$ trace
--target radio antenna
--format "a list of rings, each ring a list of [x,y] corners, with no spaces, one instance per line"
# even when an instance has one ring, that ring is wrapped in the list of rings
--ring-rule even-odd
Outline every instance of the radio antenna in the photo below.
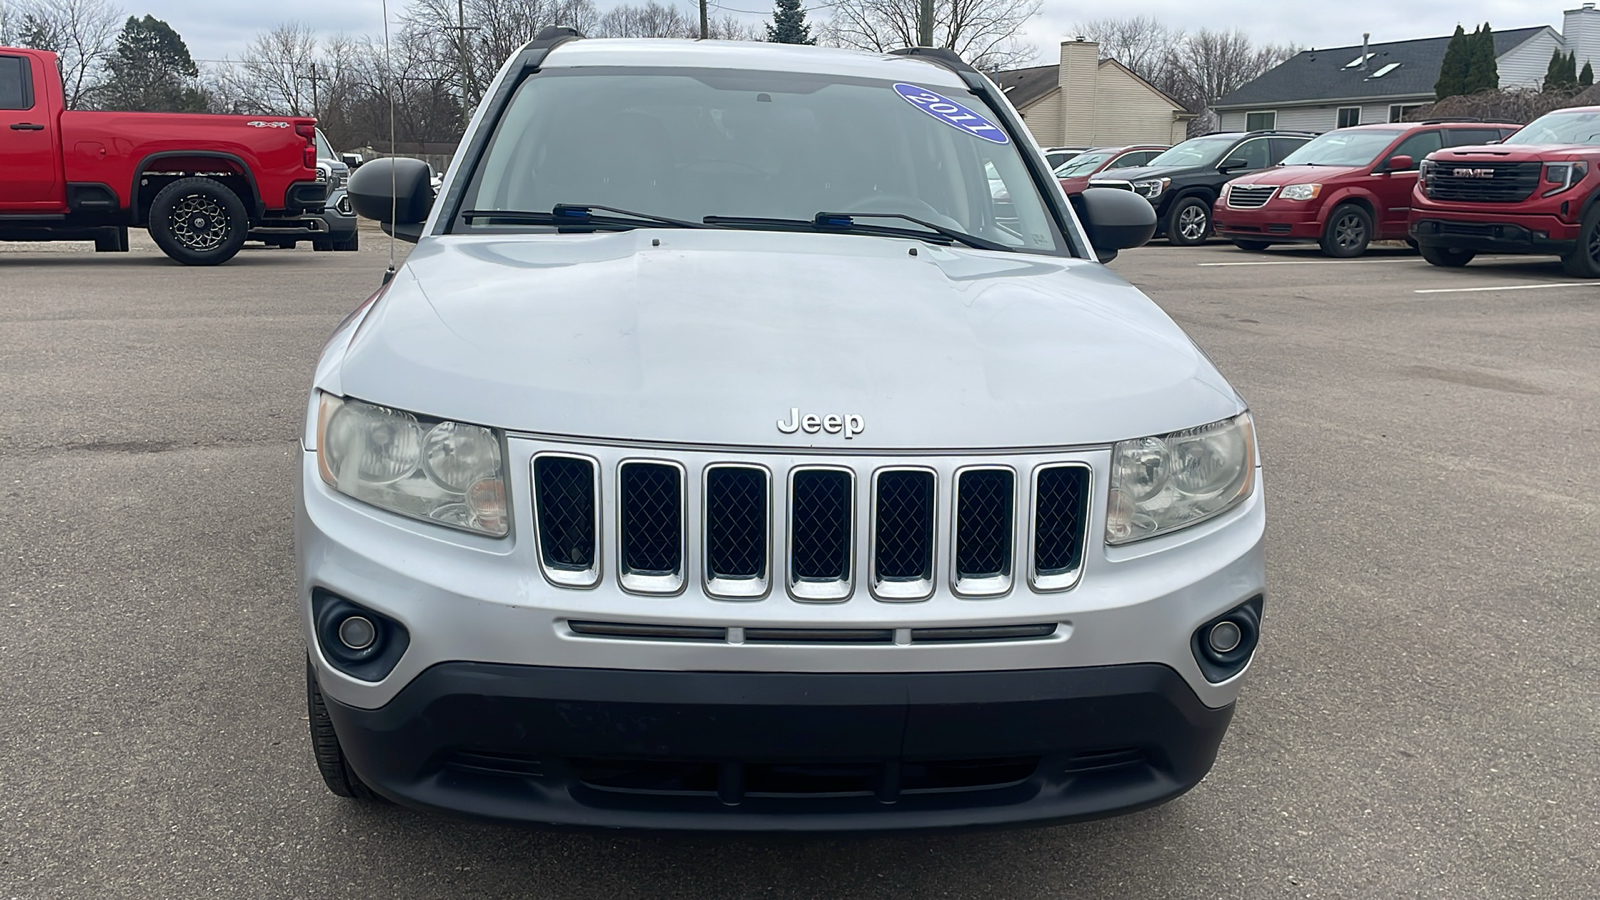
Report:
[[[388,83],[390,146],[389,168],[391,173],[391,223],[396,222],[398,205],[397,190],[397,177],[394,166],[394,162],[397,148],[396,139],[395,108],[395,80],[392,65],[387,0],[382,0],[382,4],[385,66],[385,77]],[[388,253],[389,257],[388,266],[383,278],[383,285],[389,284],[396,275],[394,226],[391,224],[389,231]]]

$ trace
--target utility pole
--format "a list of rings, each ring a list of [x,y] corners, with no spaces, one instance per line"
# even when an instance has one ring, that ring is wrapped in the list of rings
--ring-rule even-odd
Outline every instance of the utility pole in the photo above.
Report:
[[[469,33],[478,29],[465,26],[464,0],[457,0],[458,12],[458,25],[444,29],[455,33],[457,42],[458,64],[460,68],[463,121],[467,118],[474,103],[471,87],[472,81],[470,50],[467,37]]]
[[[921,47],[933,47],[933,31],[934,9],[933,0],[921,0],[920,4],[918,28],[919,33],[918,40]]]
[[[708,22],[708,0],[699,0],[699,35],[702,40],[708,39],[709,35]]]
[[[310,74],[312,94],[312,105],[311,114],[313,118],[317,117],[319,108],[318,95],[318,75],[316,62],[312,61],[310,65]]]

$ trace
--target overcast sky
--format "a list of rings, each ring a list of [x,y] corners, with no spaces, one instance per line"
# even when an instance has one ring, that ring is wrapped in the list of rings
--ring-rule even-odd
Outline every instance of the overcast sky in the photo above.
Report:
[[[1474,22],[1488,21],[1498,30],[1548,24],[1560,28],[1563,9],[1579,5],[1577,0],[1540,2],[1529,0],[1345,0],[1278,0],[1273,4],[1258,0],[1143,0],[1119,4],[1073,0],[1045,0],[1042,12],[1027,29],[1027,39],[1038,48],[1038,63],[1054,62],[1058,41],[1072,36],[1074,23],[1109,15],[1150,14],[1185,29],[1241,27],[1259,41],[1323,47],[1359,45],[1363,31],[1371,31],[1374,42],[1446,35],[1464,18],[1469,29]],[[117,0],[129,14],[151,14],[168,22],[185,37],[195,58],[210,59],[237,54],[257,32],[287,20],[300,20],[325,33],[379,34],[383,19],[379,0]],[[754,10],[769,9],[771,0],[711,0],[714,7]],[[406,0],[390,0],[391,19],[403,9]],[[603,11],[619,0],[596,0]],[[752,23],[766,16],[744,15]],[[808,0],[808,5],[824,3],[828,0]]]

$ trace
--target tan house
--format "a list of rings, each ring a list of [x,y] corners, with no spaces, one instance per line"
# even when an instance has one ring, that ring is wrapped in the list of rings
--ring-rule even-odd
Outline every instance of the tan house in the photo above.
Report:
[[[1098,43],[1079,39],[1060,44],[1060,64],[992,73],[990,77],[997,83],[1020,113],[1040,147],[1087,147],[1141,144],[1173,145],[1186,139],[1188,123],[1195,115],[1114,59],[1100,59]]]

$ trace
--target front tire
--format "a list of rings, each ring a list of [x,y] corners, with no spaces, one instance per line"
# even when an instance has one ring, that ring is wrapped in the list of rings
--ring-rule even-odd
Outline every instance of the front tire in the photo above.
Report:
[[[338,796],[364,801],[376,801],[382,799],[365,785],[351,767],[342,750],[315,677],[309,657],[306,664],[307,700],[311,742],[317,767],[328,789]]]
[[[1362,255],[1372,240],[1373,228],[1372,218],[1362,207],[1347,203],[1336,208],[1328,218],[1320,244],[1325,255],[1336,258],[1353,258]]]
[[[248,236],[249,222],[244,204],[234,192],[211,178],[181,178],[169,184],[157,194],[149,210],[149,232],[162,251],[177,262],[192,266],[214,266],[228,261],[237,254]]]
[[[1231,242],[1239,249],[1246,251],[1256,252],[1265,250],[1272,245],[1267,241],[1235,239]]]
[[[1421,245],[1419,251],[1423,258],[1432,265],[1441,267],[1454,268],[1462,267],[1468,264],[1476,255],[1475,251],[1460,249],[1456,248]]]
[[[1561,257],[1563,268],[1568,276],[1583,278],[1600,278],[1600,205],[1595,205],[1583,215],[1577,246],[1571,251]]]
[[[1167,235],[1170,243],[1181,246],[1196,246],[1205,242],[1210,235],[1212,226],[1210,205],[1203,197],[1191,196],[1179,200],[1174,206],[1170,214]]]

